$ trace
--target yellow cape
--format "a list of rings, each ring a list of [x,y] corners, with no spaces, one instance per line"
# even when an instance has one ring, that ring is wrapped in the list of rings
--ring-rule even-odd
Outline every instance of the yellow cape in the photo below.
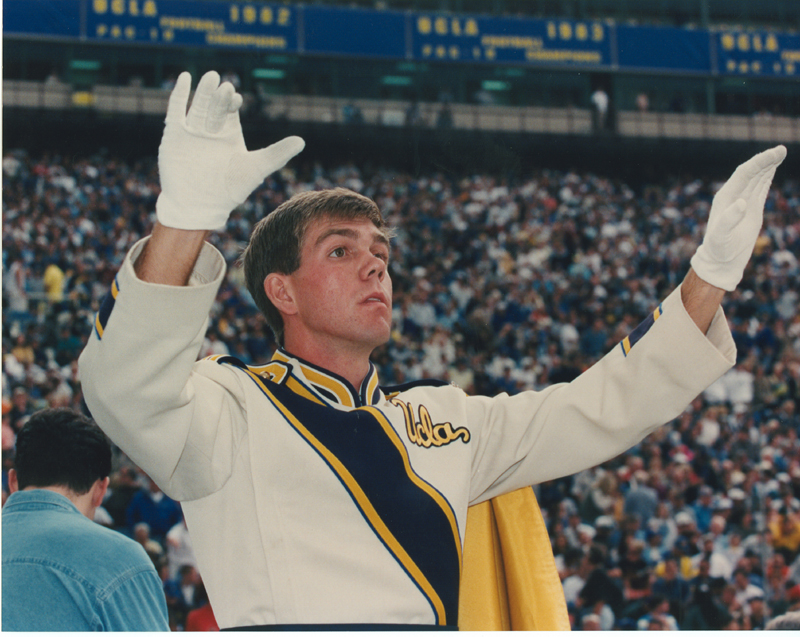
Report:
[[[459,605],[459,630],[541,630],[554,631],[571,630],[562,586],[556,567],[547,530],[532,488],[523,488],[471,507],[468,511],[463,558]]]

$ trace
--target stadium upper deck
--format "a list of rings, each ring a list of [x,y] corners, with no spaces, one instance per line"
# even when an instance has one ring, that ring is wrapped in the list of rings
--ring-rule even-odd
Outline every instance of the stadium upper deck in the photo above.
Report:
[[[140,136],[158,135],[170,84],[181,70],[190,70],[195,77],[213,67],[234,81],[246,99],[246,116],[263,132],[267,122],[332,129],[357,123],[374,127],[370,135],[390,143],[410,124],[417,128],[556,138],[569,137],[573,154],[585,153],[587,140],[595,149],[598,131],[621,153],[628,140],[646,144],[672,140],[723,143],[732,142],[798,144],[800,136],[800,36],[790,30],[799,24],[800,3],[791,0],[758,2],[705,0],[518,2],[316,2],[304,4],[229,0],[42,1],[7,0],[4,5],[4,115],[8,137],[40,134],[48,115],[63,124],[87,119],[91,128],[135,117]],[[608,114],[600,132],[593,117],[598,88],[609,98]],[[41,114],[32,128],[30,108]]]

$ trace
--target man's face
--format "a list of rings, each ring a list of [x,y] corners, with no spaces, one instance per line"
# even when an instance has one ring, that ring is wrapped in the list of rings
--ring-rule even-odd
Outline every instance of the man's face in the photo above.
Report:
[[[312,339],[318,344],[330,347],[371,350],[389,340],[391,328],[392,281],[387,271],[389,246],[386,236],[369,220],[343,220],[323,218],[311,224],[307,231],[301,247],[300,267],[287,277],[287,287],[293,296],[295,316],[291,318],[297,329],[292,332],[299,338]]]

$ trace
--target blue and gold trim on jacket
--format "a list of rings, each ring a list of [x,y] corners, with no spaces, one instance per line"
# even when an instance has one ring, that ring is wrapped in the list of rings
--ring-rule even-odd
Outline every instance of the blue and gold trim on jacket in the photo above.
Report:
[[[344,407],[356,408],[366,405],[376,405],[384,399],[379,387],[377,371],[371,361],[369,370],[358,391],[347,381],[339,376],[296,357],[290,357],[284,350],[280,349],[273,354],[272,361],[299,366],[299,371],[310,386],[328,401]]]
[[[627,356],[630,352],[633,346],[639,341],[660,317],[663,313],[662,305],[659,305],[654,312],[643,321],[627,336],[620,343],[624,356]]]
[[[106,295],[101,303],[100,308],[95,318],[95,330],[99,339],[102,339],[103,334],[109,318],[115,304],[116,299],[119,293],[119,286],[118,279],[115,277],[110,290]]]
[[[251,379],[287,422],[312,448],[332,470],[375,534],[428,601],[439,626],[457,625],[458,598],[461,569],[461,542],[455,512],[445,497],[416,473],[411,465],[407,450],[386,415],[378,407],[366,406],[347,410],[337,409],[317,393],[319,383],[325,381],[325,388],[332,391],[327,381],[331,376],[326,373],[310,387],[291,372],[297,361],[280,354],[264,367],[250,367],[231,356],[210,357],[218,363],[237,366]],[[374,395],[377,390],[377,376],[372,368],[362,388],[362,395]],[[303,375],[309,382],[306,363],[301,363]],[[343,394],[333,391],[334,396],[341,398]]]

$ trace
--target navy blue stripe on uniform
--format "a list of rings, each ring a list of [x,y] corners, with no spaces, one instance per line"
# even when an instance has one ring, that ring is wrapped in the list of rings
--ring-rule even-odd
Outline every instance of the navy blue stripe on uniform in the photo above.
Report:
[[[108,321],[115,304],[115,299],[119,292],[119,285],[118,280],[116,277],[109,291],[105,296],[101,304],[95,320],[95,330],[99,339],[102,339],[103,334]]]
[[[634,345],[646,334],[663,312],[662,306],[660,304],[658,308],[643,321],[626,337],[620,343],[623,353],[626,357]]]
[[[275,384],[251,374],[251,378],[284,415],[287,421],[314,449],[335,473],[372,529],[430,603],[439,625],[457,625],[460,572],[460,538],[451,521],[452,509],[445,511],[429,492],[417,485],[407,471],[403,456],[374,415],[367,408],[344,411],[315,402],[297,394],[288,386]],[[366,512],[363,501],[358,498],[358,489],[367,498],[370,510]],[[403,549],[399,552],[391,546],[394,541]],[[412,573],[418,571],[425,577],[423,581]],[[382,525],[392,534],[388,541]],[[346,469],[346,475],[342,473],[339,463]],[[425,482],[425,488],[434,489]],[[374,513],[379,517],[376,525]]]

